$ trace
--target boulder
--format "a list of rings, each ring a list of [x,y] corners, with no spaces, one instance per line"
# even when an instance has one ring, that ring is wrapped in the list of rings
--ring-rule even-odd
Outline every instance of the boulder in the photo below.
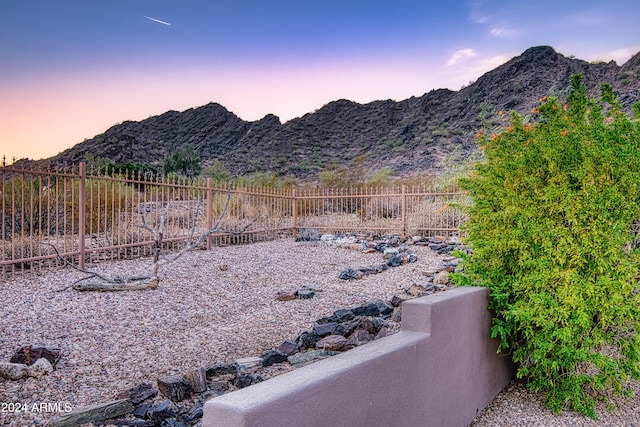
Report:
[[[358,316],[351,320],[345,322],[339,323],[342,328],[343,334],[344,336],[348,336],[357,328],[361,321],[362,317],[363,316]]]
[[[402,257],[398,256],[392,256],[394,257],[390,257],[387,262],[387,265],[391,267],[398,267],[402,265],[403,263]]]
[[[336,239],[335,238],[333,234],[323,234],[322,236],[321,234],[320,240],[323,242],[332,242]]]
[[[378,300],[371,303],[362,306],[356,307],[351,310],[355,316],[370,316],[374,317],[391,314],[394,308],[387,302]]]
[[[328,322],[330,323],[315,324],[313,327],[313,331],[317,336],[321,338],[335,333],[337,328],[338,324],[334,322]]]
[[[320,350],[314,350],[310,351],[296,354],[288,357],[288,362],[294,367],[298,368],[318,360],[320,360],[340,353],[336,351]]]
[[[119,393],[117,397],[120,399],[126,399],[130,400],[132,404],[137,405],[148,399],[155,397],[158,393],[158,389],[154,388],[152,384],[148,383],[141,383],[136,386],[126,391]]]
[[[296,338],[295,342],[298,346],[299,349],[310,348],[315,347],[315,344],[320,338],[315,332],[311,331],[304,331]]]
[[[420,297],[432,294],[434,291],[433,287],[429,288],[425,286],[417,284],[412,284],[412,285],[405,289],[405,293],[413,297]]]
[[[235,378],[237,374],[237,366],[232,362],[230,363],[216,364],[206,369],[206,377],[209,379],[213,377],[225,377],[229,379]]]
[[[29,374],[28,366],[22,363],[0,362],[0,377],[9,380],[18,380],[27,377]]]
[[[196,393],[201,393],[207,390],[206,370],[203,366],[199,368],[191,371],[185,374],[185,378],[191,385],[192,391]]]
[[[158,388],[161,393],[172,401],[177,402],[181,401],[189,397],[192,391],[192,387],[188,380],[182,376],[178,375],[168,375],[166,376],[158,377],[157,382]]]
[[[235,365],[239,376],[244,374],[256,372],[259,368],[263,366],[263,359],[260,357],[248,357],[246,358],[242,358],[234,360]]]
[[[320,241],[321,237],[316,229],[299,229],[295,240],[299,242],[302,241]]]
[[[361,279],[364,275],[365,274],[360,271],[358,271],[351,268],[347,268],[339,273],[338,278],[342,280],[346,280]]]
[[[253,374],[243,374],[245,375],[238,376],[234,383],[234,385],[238,388],[244,388],[257,383],[263,381],[263,378],[261,376]]]
[[[203,418],[203,409],[204,401],[198,400],[188,411],[184,411],[181,415],[181,418],[188,423],[193,423],[197,420]]]
[[[155,404],[148,409],[146,414],[147,418],[157,423],[160,423],[166,419],[173,418],[177,416],[179,412],[178,407],[170,400],[164,400]]]
[[[146,419],[148,410],[151,408],[151,404],[144,404],[136,407],[132,413],[133,416],[140,419]]]
[[[355,316],[352,311],[353,310],[345,309],[339,309],[335,311],[334,312],[332,317],[335,319],[336,322],[341,323],[347,321],[352,320]]]
[[[17,350],[11,358],[9,362],[22,364],[31,365],[41,358],[47,359],[54,368],[61,357],[61,350],[57,348],[39,347],[34,347],[30,346],[24,346]]]
[[[261,356],[262,362],[262,366],[265,367],[272,366],[273,364],[280,363],[287,361],[288,355],[280,351],[276,350],[271,350],[264,352]]]
[[[441,285],[447,285],[449,282],[449,272],[447,271],[442,271],[435,275],[435,276],[433,280],[434,283]]]
[[[405,301],[411,299],[408,295],[405,295],[402,294],[398,295],[394,295],[390,301],[392,306],[395,307],[399,307]]]
[[[387,326],[383,326],[378,332],[375,337],[375,339],[378,339],[386,337],[389,333],[389,328],[388,330]]]
[[[370,333],[366,330],[362,329],[358,329],[353,332],[349,338],[350,343],[356,345],[360,345],[373,340],[375,337],[375,335]]]
[[[372,334],[376,334],[376,328],[374,322],[370,319],[366,317],[361,317],[358,322],[356,326],[355,330],[364,330]]]
[[[340,335],[330,335],[323,338],[316,343],[316,348],[331,351],[344,351],[349,349],[353,347],[347,338]]]
[[[315,291],[309,288],[302,288],[302,289],[295,291],[294,294],[297,298],[302,299],[309,299],[313,298],[315,295]]]
[[[53,371],[53,367],[49,360],[43,357],[38,359],[30,366],[28,366],[28,375],[32,377],[39,378]]]
[[[290,356],[298,352],[298,346],[294,343],[289,341],[285,341],[279,345],[277,349],[278,351],[287,355],[288,356]]]
[[[383,251],[383,257],[386,259],[388,259],[399,255],[400,253],[400,249],[391,247],[386,247]]]

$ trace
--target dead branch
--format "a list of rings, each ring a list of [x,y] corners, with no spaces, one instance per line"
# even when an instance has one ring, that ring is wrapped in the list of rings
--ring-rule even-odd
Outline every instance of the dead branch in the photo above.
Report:
[[[220,233],[232,235],[241,235],[253,224],[254,220],[239,230],[228,230],[220,226],[227,213],[231,198],[231,192],[228,190],[225,204],[212,227],[194,239],[195,231],[198,221],[199,214],[195,215],[189,238],[182,249],[169,258],[161,260],[162,245],[164,234],[165,221],[171,206],[171,202],[167,203],[161,214],[157,228],[152,227],[147,223],[145,214],[139,209],[141,221],[137,226],[151,233],[154,239],[153,250],[153,262],[150,275],[122,278],[118,277],[112,278],[106,277],[94,272],[90,272],[79,268],[61,256],[55,246],[50,244],[53,248],[58,258],[76,270],[89,275],[78,280],[73,284],[59,290],[63,291],[69,288],[79,291],[98,291],[107,292],[137,290],[156,289],[160,281],[158,274],[160,268],[179,259],[186,253],[197,248],[210,236],[215,233]],[[99,279],[101,283],[81,283],[92,278]],[[198,212],[201,204],[199,199],[197,206]]]
[[[96,290],[111,291],[126,290],[149,289],[154,289],[158,283],[152,283],[150,276],[135,276],[127,278],[109,278],[95,272],[91,272],[84,269],[81,269],[62,256],[54,245],[47,242],[42,242],[42,244],[51,246],[56,254],[57,258],[61,260],[65,265],[69,266],[75,270],[88,275],[87,277],[80,278],[72,284],[56,291],[61,292],[71,288],[78,291]],[[105,283],[80,283],[93,278],[95,277]],[[145,280],[150,280],[146,283],[137,283]]]

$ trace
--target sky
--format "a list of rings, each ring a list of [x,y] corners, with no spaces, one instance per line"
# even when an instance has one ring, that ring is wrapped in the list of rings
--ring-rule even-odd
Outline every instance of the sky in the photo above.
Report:
[[[110,127],[125,120],[140,120],[172,110],[182,111],[216,101],[244,120],[255,121],[272,112],[284,122],[317,110],[332,100],[345,99],[363,103],[381,99],[403,100],[441,87],[457,90],[532,46],[551,45],[561,54],[589,61],[616,61],[620,66],[640,50],[640,3],[636,0],[529,0],[454,0],[440,1],[414,0],[321,0],[3,0],[0,4],[0,152],[10,164],[14,158],[45,159],[105,131]]]

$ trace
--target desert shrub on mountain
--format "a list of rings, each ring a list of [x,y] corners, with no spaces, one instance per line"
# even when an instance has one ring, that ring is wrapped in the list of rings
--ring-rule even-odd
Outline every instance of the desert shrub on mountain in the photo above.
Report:
[[[192,178],[199,176],[202,170],[200,154],[189,144],[186,144],[179,148],[170,156],[165,159],[163,166],[165,174],[168,174],[174,172],[181,176]]]
[[[491,335],[500,339],[500,350],[508,350],[517,364],[517,377],[524,379],[531,390],[544,392],[547,406],[557,412],[569,408],[596,418],[595,404],[617,394],[631,395],[629,379],[640,378],[640,290],[638,283],[640,251],[635,244],[634,224],[640,219],[640,123],[622,112],[610,85],[602,84],[600,100],[588,97],[581,75],[573,75],[565,105],[553,97],[542,99],[529,124],[514,112],[509,126],[498,134],[478,136],[487,160],[476,165],[470,177],[460,180],[474,202],[467,208],[469,219],[465,226],[472,255],[465,260],[465,271],[455,279],[461,285],[480,285],[490,288],[490,308],[496,312]]]

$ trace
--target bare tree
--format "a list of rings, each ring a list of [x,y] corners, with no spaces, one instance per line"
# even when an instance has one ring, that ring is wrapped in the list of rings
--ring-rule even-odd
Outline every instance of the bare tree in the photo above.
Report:
[[[140,215],[141,223],[136,225],[151,233],[154,239],[153,248],[153,260],[150,275],[123,277],[107,277],[97,273],[81,269],[60,255],[55,246],[44,242],[53,248],[59,259],[72,268],[88,275],[59,291],[63,291],[69,288],[79,291],[104,291],[102,292],[137,290],[156,289],[161,280],[159,273],[160,269],[166,265],[176,261],[189,251],[196,249],[210,236],[215,233],[238,235],[243,233],[252,225],[253,221],[246,225],[241,230],[228,230],[220,225],[228,210],[232,193],[228,192],[225,204],[218,217],[211,228],[196,236],[195,231],[198,222],[201,200],[196,206],[196,217],[191,228],[191,233],[184,247],[176,253],[166,257],[162,257],[162,247],[166,219],[172,202],[167,203],[160,216],[158,226],[154,228],[146,222],[145,213],[140,209]],[[98,279],[93,282],[85,282],[90,279]]]

